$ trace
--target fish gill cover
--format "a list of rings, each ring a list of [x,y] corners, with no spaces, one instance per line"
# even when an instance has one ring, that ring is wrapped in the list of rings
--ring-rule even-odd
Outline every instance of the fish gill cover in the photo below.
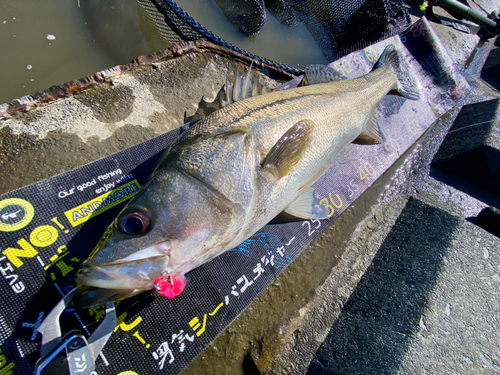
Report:
[[[118,325],[97,361],[95,371],[101,375],[125,372],[132,374],[179,373],[243,311],[306,247],[324,229],[353,202],[423,134],[439,115],[447,111],[467,94],[469,87],[464,77],[455,66],[426,21],[422,20],[401,36],[352,54],[332,64],[333,68],[347,78],[355,78],[369,71],[388,42],[395,44],[411,65],[425,91],[425,96],[416,102],[390,95],[382,102],[379,120],[388,140],[376,146],[349,145],[341,152],[328,172],[313,186],[329,211],[329,220],[307,220],[289,223],[275,223],[266,226],[234,249],[201,266],[189,273],[190,284],[186,291],[172,300],[145,293],[117,303]],[[36,332],[42,321],[64,294],[74,287],[74,276],[82,261],[86,259],[104,231],[124,205],[146,181],[160,155],[182,131],[178,129],[171,132],[74,170],[2,195],[0,201],[0,281],[4,299],[0,309],[0,370],[4,373],[26,374],[31,372],[40,354],[40,335]],[[61,322],[64,333],[76,328],[88,336],[104,318],[105,310],[101,307],[66,311]],[[432,70],[428,64],[419,64],[424,58],[440,68]],[[409,54],[413,51],[427,51],[416,59]],[[445,73],[448,79],[439,79]]]

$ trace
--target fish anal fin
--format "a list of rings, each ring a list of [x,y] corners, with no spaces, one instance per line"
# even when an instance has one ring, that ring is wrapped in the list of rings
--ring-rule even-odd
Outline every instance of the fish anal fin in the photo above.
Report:
[[[294,217],[305,219],[324,219],[328,218],[328,209],[325,204],[321,204],[319,199],[316,197],[315,192],[313,188],[309,188],[303,193],[291,204],[283,212]]]
[[[362,144],[366,145],[379,143],[383,143],[386,139],[379,125],[376,111],[375,110],[369,121],[365,129],[352,143],[358,144]]]
[[[314,122],[310,120],[301,120],[284,133],[283,135],[271,149],[262,163],[262,169],[269,172],[277,179],[284,177],[293,171],[299,162],[312,140],[312,134],[314,127]]]
[[[313,64],[305,67],[304,72],[304,77],[301,84],[302,86],[322,83],[326,83],[342,79],[339,73],[332,67],[325,65],[317,64]]]

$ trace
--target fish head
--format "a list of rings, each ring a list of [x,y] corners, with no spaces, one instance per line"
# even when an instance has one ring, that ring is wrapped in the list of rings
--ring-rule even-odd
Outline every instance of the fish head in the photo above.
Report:
[[[221,228],[221,221],[230,214],[208,189],[186,174],[173,171],[167,171],[153,176],[130,201],[106,230],[88,259],[84,263],[76,281],[81,285],[114,291],[107,294],[123,298],[154,287],[155,280],[164,275],[182,275],[199,265],[199,260],[206,251],[207,243],[213,243],[213,238],[217,233],[217,228]]]

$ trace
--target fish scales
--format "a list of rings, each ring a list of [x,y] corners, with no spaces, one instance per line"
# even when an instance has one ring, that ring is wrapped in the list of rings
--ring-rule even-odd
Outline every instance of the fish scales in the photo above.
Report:
[[[318,203],[310,186],[328,170],[336,155],[348,144],[356,140],[368,141],[381,140],[383,136],[376,122],[377,106],[389,91],[394,90],[411,99],[417,99],[413,81],[408,76],[394,47],[389,46],[372,72],[359,78],[318,84],[282,91],[273,92],[232,103],[201,120],[179,136],[161,158],[153,174],[137,195],[129,202],[86,263],[79,278],[81,284],[112,292],[95,293],[85,303],[99,302],[128,296],[143,290],[151,289],[164,274],[173,280],[241,243],[283,211],[300,218],[326,218],[328,211]],[[312,78],[321,81],[322,76]]]
[[[284,132],[302,119],[311,119],[315,126],[312,131],[312,142],[294,171],[274,184],[264,184],[256,206],[257,211],[267,209],[267,214],[255,218],[255,225],[263,225],[278,214],[302,192],[304,187],[308,187],[326,172],[334,158],[345,145],[353,141],[359,134],[364,126],[374,114],[376,106],[394,86],[395,81],[391,76],[386,74],[375,84],[364,78],[347,81],[335,82],[309,86],[306,90],[296,89],[292,92],[281,91],[276,93],[279,101],[267,111],[265,97],[251,99],[256,101],[260,99],[261,107],[254,117],[246,116],[233,122],[235,127],[249,126],[255,131],[255,144],[267,154]],[[247,237],[253,229],[248,228],[241,237]],[[230,246],[236,246],[242,238],[237,238]],[[268,96],[267,101],[275,99]],[[297,190],[296,185],[302,188]]]

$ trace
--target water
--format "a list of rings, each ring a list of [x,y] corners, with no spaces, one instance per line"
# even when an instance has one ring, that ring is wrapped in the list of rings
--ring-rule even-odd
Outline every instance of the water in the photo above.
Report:
[[[90,75],[98,71],[129,62],[137,57],[168,47],[168,43],[149,45],[152,32],[141,17],[136,0],[4,0],[0,7],[0,103],[5,103],[25,95],[46,89],[52,86]],[[265,26],[257,37],[248,37],[230,25],[214,0],[181,0],[177,3],[200,23],[225,40],[251,52],[286,64],[303,66],[309,63],[327,63],[306,27],[301,24],[293,28],[284,27],[268,11]]]
[[[225,40],[245,50],[260,56],[282,63],[293,66],[303,66],[314,63],[327,64],[329,63],[323,55],[307,28],[301,23],[294,27],[288,28],[284,26],[266,10],[266,20],[265,25],[256,37],[247,37],[228,22],[224,14],[214,0],[176,0],[177,4],[192,17],[206,28]]]
[[[77,0],[46,0],[42,1],[22,0],[7,0],[0,5],[0,83],[0,103],[4,103],[16,98],[38,91],[46,89],[53,85],[84,77],[104,69],[129,62],[137,56],[150,53],[150,49],[141,33],[136,0],[80,0],[80,7]]]

